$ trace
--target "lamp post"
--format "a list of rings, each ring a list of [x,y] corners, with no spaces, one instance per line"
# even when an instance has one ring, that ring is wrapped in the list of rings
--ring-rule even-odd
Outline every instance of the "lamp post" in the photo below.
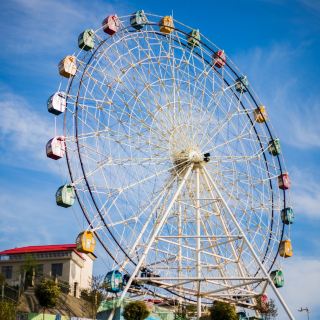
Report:
[[[306,311],[308,319],[309,320],[309,314],[310,312],[308,307],[304,308],[301,307],[301,308],[297,310],[300,312]]]

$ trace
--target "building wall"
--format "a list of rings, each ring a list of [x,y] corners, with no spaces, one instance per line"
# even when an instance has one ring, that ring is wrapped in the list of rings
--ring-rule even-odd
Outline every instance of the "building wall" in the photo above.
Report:
[[[55,252],[43,254],[35,254],[32,262],[38,265],[43,265],[43,275],[46,277],[52,277],[52,264],[57,264],[61,263],[63,265],[62,272],[62,276],[57,276],[58,280],[69,283],[71,290],[70,294],[72,295],[76,294],[79,298],[81,289],[89,288],[92,277],[93,262],[94,256],[91,257],[85,254],[82,254],[83,259],[73,251],[70,252],[63,252],[57,253]],[[23,267],[26,263],[26,255],[20,254],[22,255],[15,255],[9,256],[9,260],[0,259],[0,273],[3,266],[12,266],[12,278],[6,280],[9,285],[19,285],[23,279]],[[77,286],[76,292],[74,292],[75,284],[77,282]]]

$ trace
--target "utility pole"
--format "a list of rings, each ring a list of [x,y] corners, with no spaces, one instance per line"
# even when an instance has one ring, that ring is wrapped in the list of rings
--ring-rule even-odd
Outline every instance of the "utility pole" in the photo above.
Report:
[[[307,315],[307,319],[309,320],[309,315],[310,311],[308,307],[302,308],[301,306],[301,308],[297,310],[300,312],[306,311]]]

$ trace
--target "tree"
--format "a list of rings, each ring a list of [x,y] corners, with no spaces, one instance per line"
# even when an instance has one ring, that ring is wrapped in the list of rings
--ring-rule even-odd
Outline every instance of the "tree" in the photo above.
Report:
[[[262,314],[263,318],[263,319],[268,320],[275,318],[278,314],[277,308],[273,299],[271,299],[262,306],[261,302],[262,301],[258,299],[257,302],[257,310]]]
[[[92,318],[95,318],[100,304],[105,298],[103,284],[103,276],[99,275],[101,276],[93,276],[92,281],[91,279],[90,287],[89,289],[85,289],[81,291],[81,298],[91,303],[92,307],[92,311],[91,314]]]
[[[149,311],[147,306],[144,301],[135,301],[131,302],[124,307],[123,316],[126,320],[143,320],[149,316],[150,315],[150,311]]]
[[[210,315],[212,320],[237,320],[238,318],[235,306],[229,303],[224,302],[220,301],[215,301],[213,304],[212,308],[210,310]]]
[[[44,315],[46,307],[47,308],[52,308],[56,306],[59,297],[61,292],[59,287],[53,280],[49,279],[44,279],[36,286],[35,290],[35,294],[38,300],[40,305],[43,309],[43,318],[44,320]]]
[[[16,318],[16,303],[3,299],[5,300],[0,300],[0,319],[13,320],[17,319]]]
[[[21,265],[21,270],[23,274],[24,288],[25,289],[29,288],[27,287],[34,284],[34,276],[36,264],[36,261],[33,255],[31,254],[26,254],[24,257],[24,261],[22,267]]]

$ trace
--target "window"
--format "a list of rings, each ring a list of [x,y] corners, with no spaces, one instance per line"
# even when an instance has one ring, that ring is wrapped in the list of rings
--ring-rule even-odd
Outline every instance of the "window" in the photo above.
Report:
[[[1,273],[4,275],[5,279],[12,279],[12,266],[2,266],[1,269]]]
[[[38,277],[42,277],[43,275],[43,264],[37,264],[35,268],[35,275]]]
[[[51,265],[51,273],[53,277],[58,276],[62,276],[63,268],[63,263],[56,263]]]
[[[74,292],[73,293],[74,297],[77,297],[77,294],[78,282],[74,282]]]

